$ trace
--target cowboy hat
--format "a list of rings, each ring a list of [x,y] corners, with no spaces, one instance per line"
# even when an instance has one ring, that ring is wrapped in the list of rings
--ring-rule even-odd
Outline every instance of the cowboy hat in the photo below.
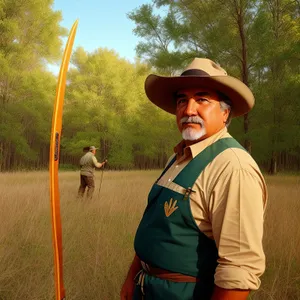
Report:
[[[90,146],[89,149],[89,151],[93,151],[99,149],[99,148],[94,147],[96,146]]]
[[[245,114],[251,110],[254,105],[255,99],[250,89],[242,82],[236,78],[229,76],[226,71],[217,64],[209,59],[203,58],[195,58],[180,76],[170,77],[165,77],[151,74],[146,78],[145,85],[145,92],[150,101],[164,110],[172,114],[176,114],[176,103],[174,99],[174,94],[180,89],[200,87],[211,89],[220,92],[228,97],[231,103],[232,117],[236,117]]]

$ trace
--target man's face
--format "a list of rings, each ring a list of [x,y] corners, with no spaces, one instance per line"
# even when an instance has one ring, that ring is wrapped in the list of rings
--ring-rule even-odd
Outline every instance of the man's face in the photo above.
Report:
[[[222,111],[217,93],[211,90],[204,88],[190,88],[188,89],[184,89],[177,91],[175,98],[177,104],[176,115],[178,128],[182,134],[184,140],[188,140],[188,144],[192,144],[200,140],[202,140],[216,133],[226,126],[225,124],[229,114],[229,109]]]

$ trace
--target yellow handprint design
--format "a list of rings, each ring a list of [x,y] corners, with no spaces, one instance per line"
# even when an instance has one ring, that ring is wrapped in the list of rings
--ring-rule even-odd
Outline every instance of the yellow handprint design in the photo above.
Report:
[[[171,198],[168,204],[167,200],[164,205],[165,215],[168,217],[176,210],[178,209],[178,206],[176,206],[177,201],[176,199],[173,203],[173,198]]]

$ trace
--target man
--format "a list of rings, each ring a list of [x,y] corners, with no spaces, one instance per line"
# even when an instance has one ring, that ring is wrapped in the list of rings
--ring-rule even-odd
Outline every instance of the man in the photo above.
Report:
[[[248,153],[227,131],[230,119],[248,113],[254,105],[254,97],[249,88],[239,80],[228,75],[224,69],[209,59],[195,58],[179,77],[165,77],[149,75],[145,83],[145,90],[148,97],[153,103],[168,112],[176,115],[177,123],[183,139],[174,149],[175,154],[171,157],[165,169],[153,186],[148,197],[148,204],[136,233],[134,244],[136,254],[121,291],[121,299],[188,300],[192,299],[229,300],[247,299],[250,291],[258,289],[260,285],[260,277],[265,269],[265,257],[262,245],[264,212],[267,199],[267,188],[263,177],[256,163]]]
[[[87,199],[91,199],[93,195],[95,186],[94,179],[94,173],[95,167],[100,168],[106,164],[107,160],[106,160],[101,163],[98,162],[95,156],[97,148],[95,146],[91,146],[90,145],[89,150],[86,154],[81,157],[80,162],[80,168],[81,166],[80,175],[80,186],[78,192],[78,197],[83,198],[86,187],[88,187],[87,194]]]

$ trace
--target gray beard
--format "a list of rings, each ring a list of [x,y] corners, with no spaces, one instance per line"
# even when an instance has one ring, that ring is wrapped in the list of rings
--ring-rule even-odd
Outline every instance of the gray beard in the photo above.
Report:
[[[206,134],[206,130],[204,126],[204,122],[202,118],[198,116],[193,116],[191,117],[183,117],[180,121],[181,124],[187,122],[189,122],[193,123],[200,124],[201,128],[200,130],[197,130],[193,128],[188,127],[182,131],[182,136],[184,140],[194,141],[199,139],[205,135]]]
[[[182,131],[182,138],[185,140],[194,141],[200,139],[202,137],[206,134],[206,130],[203,126],[200,131],[193,128],[187,128]]]

